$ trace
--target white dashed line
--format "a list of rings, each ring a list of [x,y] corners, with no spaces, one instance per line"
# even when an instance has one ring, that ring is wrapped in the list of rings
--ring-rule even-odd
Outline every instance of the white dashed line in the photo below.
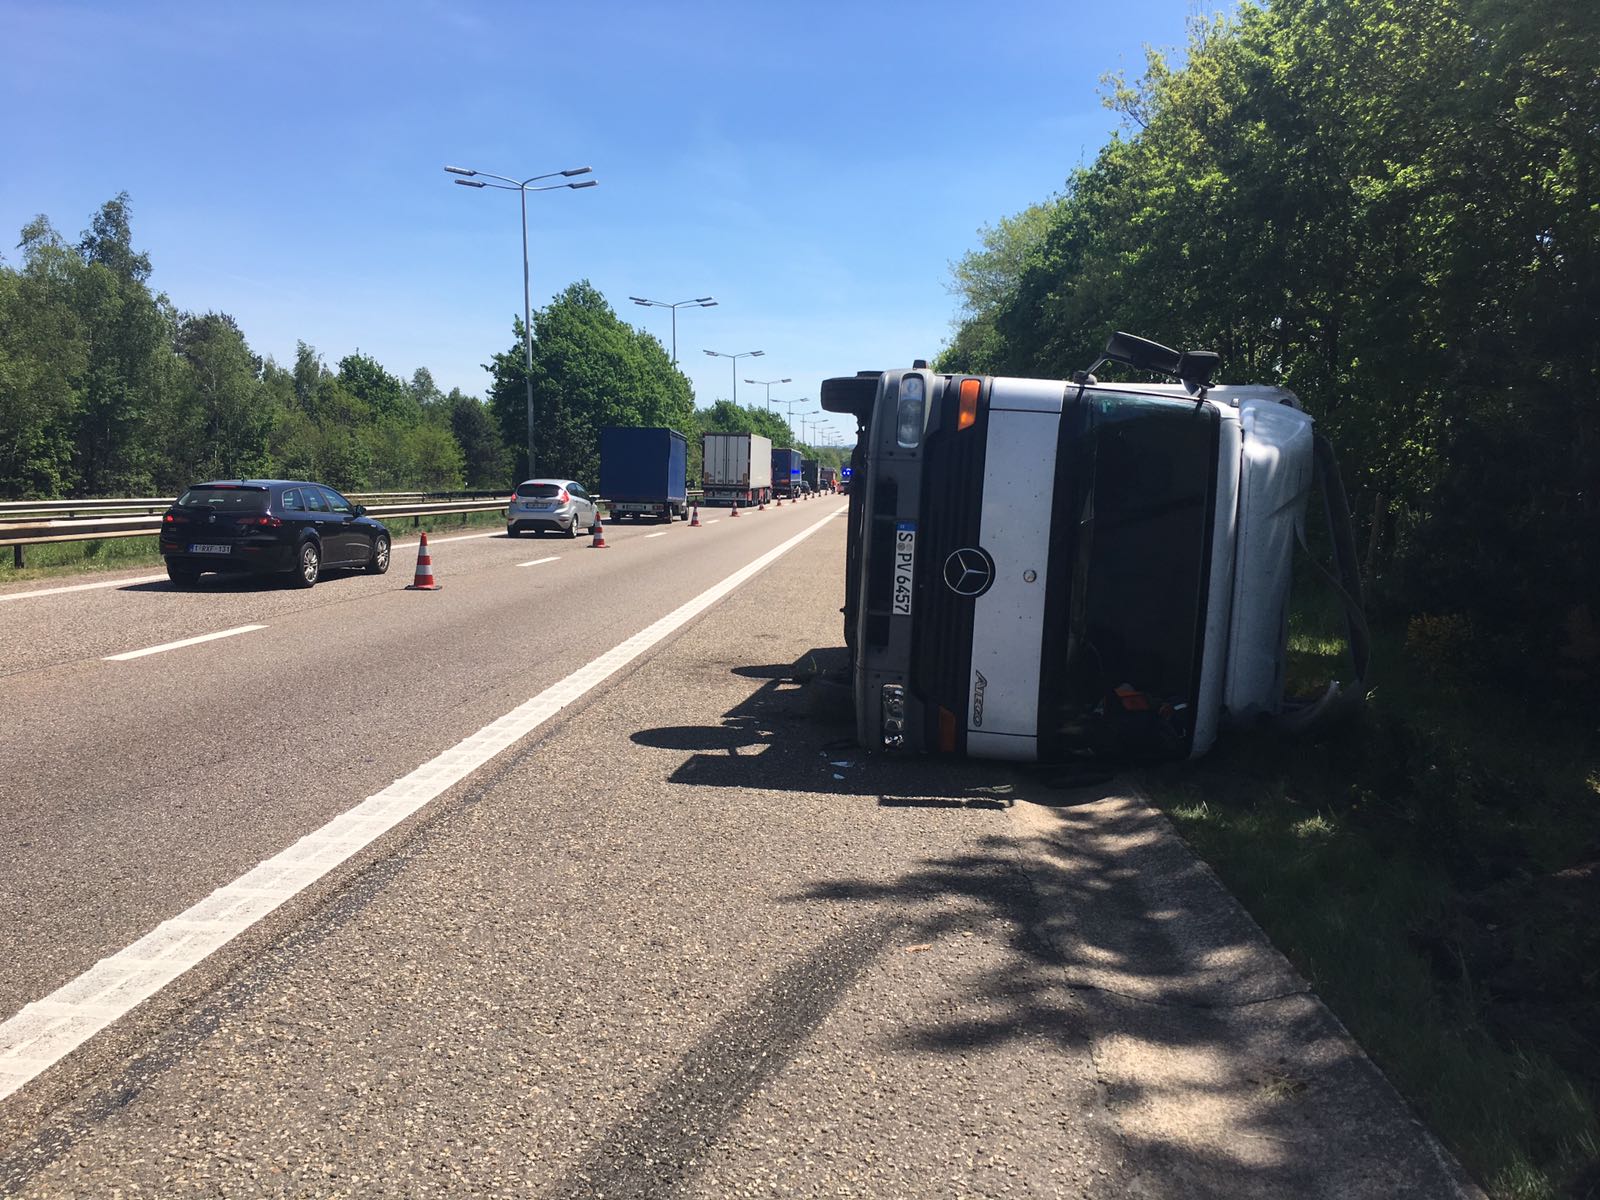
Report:
[[[29,1004],[0,1025],[0,1100],[5,1098],[232,939],[633,661],[827,524],[832,514],[798,533],[560,681],[292,845],[43,998]]]
[[[645,535],[645,540],[659,537],[666,536],[665,531]]]
[[[538,565],[552,562],[559,561],[559,556],[551,556],[517,564],[515,565],[523,567]]]
[[[713,518],[702,523],[705,525],[709,525],[713,524],[718,523],[718,519]]]
[[[104,656],[104,661],[125,661],[246,633],[266,628],[265,625],[251,624],[226,630],[114,655]]]

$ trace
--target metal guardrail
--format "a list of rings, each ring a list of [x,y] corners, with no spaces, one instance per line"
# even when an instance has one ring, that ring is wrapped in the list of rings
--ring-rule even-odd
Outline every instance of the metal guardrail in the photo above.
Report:
[[[16,569],[25,567],[25,547],[68,542],[155,536],[162,526],[159,515],[174,503],[172,498],[98,499],[0,502],[0,547],[11,546]],[[349,500],[365,505],[367,514],[381,520],[412,519],[415,528],[423,517],[504,510],[508,493],[503,490],[442,493],[413,492],[345,493]],[[699,489],[689,491],[691,501],[703,497]],[[610,511],[604,498],[594,497],[598,505]],[[385,499],[391,503],[368,504]]]
[[[25,567],[25,548],[29,546],[130,537],[154,536],[161,528],[160,512],[171,506],[172,499],[0,502],[0,546],[11,546],[16,569]],[[369,499],[390,499],[393,503],[366,505],[368,515],[383,520],[412,518],[414,527],[426,516],[503,510],[506,503],[504,491],[453,494],[495,498],[427,500],[428,492],[402,493],[349,493],[348,498],[363,505]],[[60,512],[94,514],[59,516]]]

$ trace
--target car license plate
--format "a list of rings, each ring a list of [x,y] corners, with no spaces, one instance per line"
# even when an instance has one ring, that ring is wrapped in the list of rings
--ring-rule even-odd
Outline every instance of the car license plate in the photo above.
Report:
[[[232,546],[224,544],[190,544],[189,553],[206,554],[226,554],[231,553]]]
[[[916,527],[915,522],[899,522],[896,527],[894,558],[893,605],[892,610],[895,615],[910,615],[912,611],[912,589],[914,570]]]

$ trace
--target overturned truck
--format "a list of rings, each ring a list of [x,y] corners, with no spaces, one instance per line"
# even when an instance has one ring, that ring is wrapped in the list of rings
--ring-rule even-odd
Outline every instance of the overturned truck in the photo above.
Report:
[[[1279,387],[1213,384],[1216,354],[1177,351],[1119,332],[1096,365],[1066,381],[933,373],[925,365],[826,380],[820,397],[826,411],[855,415],[859,437],[852,458],[844,615],[859,741],[869,748],[1046,762],[1092,757],[1126,761],[1180,759],[1204,754],[1225,724],[1308,726],[1360,701],[1368,651],[1348,509],[1331,448],[1291,393]],[[1314,489],[1325,500],[1335,568],[1328,576],[1345,599],[1356,682],[1301,702],[1285,699],[1285,660],[1292,557]],[[1101,383],[1093,373],[1109,360],[1175,380],[1169,384]]]

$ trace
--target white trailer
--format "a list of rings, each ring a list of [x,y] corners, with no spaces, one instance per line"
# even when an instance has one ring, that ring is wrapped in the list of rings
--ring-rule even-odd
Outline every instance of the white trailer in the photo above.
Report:
[[[702,436],[702,486],[706,500],[737,506],[768,503],[772,498],[771,443],[769,438],[749,433],[707,433]]]

